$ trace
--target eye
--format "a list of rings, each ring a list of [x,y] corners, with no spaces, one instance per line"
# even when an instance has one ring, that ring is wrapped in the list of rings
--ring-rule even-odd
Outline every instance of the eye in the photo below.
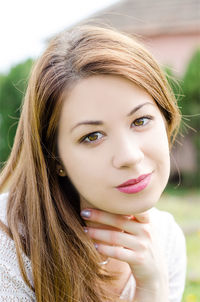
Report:
[[[144,117],[139,118],[135,120],[134,120],[132,124],[135,126],[133,127],[137,127],[146,126],[144,125],[148,124],[149,121],[153,119],[152,118],[151,116],[146,116]]]
[[[97,141],[101,139],[103,136],[100,132],[95,132],[91,133],[83,137],[80,141],[82,143],[92,143]]]

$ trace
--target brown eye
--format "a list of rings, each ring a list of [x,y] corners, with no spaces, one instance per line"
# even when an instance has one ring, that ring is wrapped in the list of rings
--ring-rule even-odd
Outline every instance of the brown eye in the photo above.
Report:
[[[136,119],[132,124],[136,127],[145,126],[149,121],[150,120],[152,119],[149,117],[141,117],[143,118]]]
[[[84,137],[81,141],[81,142],[86,143],[91,143],[96,141],[100,139],[101,139],[102,135],[102,134],[98,132],[94,132],[92,133],[91,133]]]
[[[88,139],[91,141],[93,141],[97,139],[98,137],[99,136],[95,133],[94,133],[90,135],[89,134]]]
[[[144,124],[144,120],[143,119],[139,119],[134,122],[135,126],[142,126]]]

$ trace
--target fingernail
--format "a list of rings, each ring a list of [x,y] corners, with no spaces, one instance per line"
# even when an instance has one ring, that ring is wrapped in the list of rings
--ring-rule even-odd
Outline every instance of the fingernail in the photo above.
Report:
[[[91,214],[91,211],[89,210],[82,210],[80,214],[83,218],[90,218]]]
[[[94,243],[94,246],[97,250],[98,248],[98,244],[96,243]]]

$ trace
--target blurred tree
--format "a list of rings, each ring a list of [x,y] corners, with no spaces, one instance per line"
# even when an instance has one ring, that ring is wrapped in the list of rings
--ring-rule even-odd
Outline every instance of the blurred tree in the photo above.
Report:
[[[0,167],[2,166],[4,161],[6,161],[9,155],[13,142],[17,126],[18,121],[20,114],[20,108],[25,91],[27,86],[28,76],[33,62],[32,59],[29,59],[24,62],[19,64],[11,69],[8,75],[0,75]]]
[[[185,97],[184,98],[182,107],[183,121],[186,120],[186,124],[195,130],[189,128],[188,133],[191,137],[191,139],[195,146],[197,155],[197,162],[196,173],[188,174],[183,174],[183,181],[189,185],[193,186],[200,187],[200,49],[197,49],[190,61],[187,69],[185,74],[183,78],[182,87],[183,93]]]
[[[197,50],[192,57],[188,65],[188,67],[182,81],[182,89],[185,97],[182,109],[182,114],[189,118],[190,119],[190,123],[188,123],[198,131],[200,130],[200,49],[197,49]]]
[[[178,100],[178,104],[183,115],[180,132],[181,134],[190,138],[190,140],[195,146],[197,156],[196,163],[196,171],[190,173],[182,171],[181,174],[182,178],[181,185],[185,187],[200,187],[200,49],[197,49],[189,62],[185,73],[182,79],[176,80],[171,69],[167,68],[165,69],[169,83],[173,90]]]

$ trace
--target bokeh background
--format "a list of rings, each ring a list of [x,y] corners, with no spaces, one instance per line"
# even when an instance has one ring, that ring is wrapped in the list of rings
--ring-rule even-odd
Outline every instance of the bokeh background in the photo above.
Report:
[[[1,41],[0,78],[0,170],[8,157],[12,146],[31,67],[35,60],[42,52],[50,38],[57,32],[65,28],[69,28],[80,23],[104,24],[112,26],[138,38],[154,55],[165,72],[177,98],[179,106],[183,116],[180,132],[171,152],[171,171],[170,180],[161,200],[158,204],[158,208],[171,212],[185,233],[187,246],[188,262],[186,286],[182,302],[200,302],[200,0],[95,0],[77,0],[37,1],[7,0],[1,7],[0,35]]]

